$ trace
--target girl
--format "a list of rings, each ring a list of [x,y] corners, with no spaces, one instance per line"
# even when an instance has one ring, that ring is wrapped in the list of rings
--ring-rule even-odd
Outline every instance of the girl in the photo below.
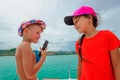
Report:
[[[45,28],[46,26],[46,25],[43,21],[39,20],[29,20],[29,21],[22,23],[18,30],[18,32],[19,36],[23,37],[23,40],[19,46],[17,47],[15,55],[16,58],[17,72],[18,75],[20,80],[37,80],[37,73],[42,66],[46,58],[46,50],[43,51],[41,48],[41,59],[37,62],[36,63],[36,58],[34,53],[31,48],[31,43],[37,43],[39,39],[41,34]]]
[[[78,80],[120,80],[120,58],[119,45],[119,41],[117,37],[111,32],[108,30],[103,30],[99,31],[95,28],[98,26],[98,20],[97,15],[93,8],[92,8],[88,6],[82,6],[74,12],[72,16],[67,16],[64,18],[64,22],[68,25],[74,25],[75,29],[80,33],[83,33],[82,37],[78,40],[76,42],[76,52],[78,56]]]

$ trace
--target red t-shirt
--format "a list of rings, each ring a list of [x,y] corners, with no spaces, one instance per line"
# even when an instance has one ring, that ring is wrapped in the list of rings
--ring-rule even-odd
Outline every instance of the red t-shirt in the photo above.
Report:
[[[120,39],[119,41],[119,48],[120,46]]]
[[[84,59],[88,60],[86,61],[82,61],[82,72],[81,76],[79,80],[115,80],[114,77],[114,76],[111,64],[110,55],[110,51],[111,51],[117,48],[118,46],[119,48],[119,39],[111,32],[107,30],[102,30],[98,32],[98,34],[91,38],[84,38],[83,41],[81,49],[82,51],[82,56]],[[76,52],[78,55],[79,42],[78,40],[76,43]],[[88,63],[87,61],[89,61]]]

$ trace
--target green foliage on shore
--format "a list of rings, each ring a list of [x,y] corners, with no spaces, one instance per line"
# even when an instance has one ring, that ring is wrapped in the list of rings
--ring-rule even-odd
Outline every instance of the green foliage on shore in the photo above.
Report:
[[[14,48],[15,49],[5,50],[0,50],[0,56],[14,56],[15,54],[16,49]]]
[[[70,55],[75,54],[75,51],[55,51],[57,52],[53,51],[49,51],[48,50],[47,55]],[[14,47],[13,49],[7,50],[0,50],[0,56],[15,56],[15,53],[16,49]]]

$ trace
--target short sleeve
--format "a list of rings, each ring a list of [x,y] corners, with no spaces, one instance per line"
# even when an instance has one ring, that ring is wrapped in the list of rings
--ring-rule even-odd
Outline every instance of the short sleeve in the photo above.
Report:
[[[75,44],[76,55],[77,53],[78,55],[79,47],[79,40],[77,40]]]
[[[119,49],[120,47],[120,39],[119,41]]]
[[[110,51],[111,51],[120,46],[120,44],[119,40],[114,33],[113,33],[109,31],[107,31],[108,43],[108,47]]]

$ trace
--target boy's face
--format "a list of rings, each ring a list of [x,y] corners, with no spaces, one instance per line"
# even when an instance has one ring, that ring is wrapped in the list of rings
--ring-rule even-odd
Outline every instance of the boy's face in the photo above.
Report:
[[[32,25],[27,28],[26,36],[29,41],[35,43],[37,43],[39,39],[42,32],[42,27],[41,29],[40,25]]]

